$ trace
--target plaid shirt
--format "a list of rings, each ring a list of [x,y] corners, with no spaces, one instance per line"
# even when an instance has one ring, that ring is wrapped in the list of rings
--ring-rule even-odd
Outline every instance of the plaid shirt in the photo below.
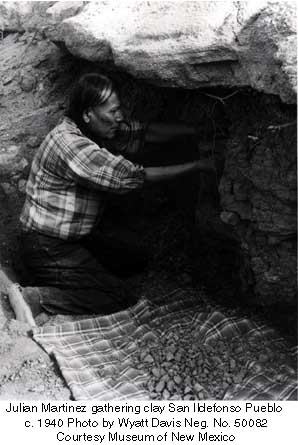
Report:
[[[63,121],[50,132],[42,143],[33,160],[26,188],[26,199],[20,219],[24,230],[35,230],[44,234],[65,239],[76,239],[89,233],[101,217],[108,192],[121,194],[142,187],[144,180],[144,167],[132,163],[119,154],[115,155],[106,149],[102,148],[85,136],[71,119],[65,117]],[[129,152],[135,152],[140,148],[145,127],[136,121],[129,124],[122,124],[120,131],[121,135],[120,144],[116,149],[122,153]]]

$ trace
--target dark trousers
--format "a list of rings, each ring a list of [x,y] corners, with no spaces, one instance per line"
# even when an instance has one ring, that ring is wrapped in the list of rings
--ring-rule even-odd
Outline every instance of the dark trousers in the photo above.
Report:
[[[106,233],[97,231],[92,234],[78,241],[67,241],[33,232],[23,232],[21,236],[21,252],[30,280],[27,284],[38,288],[40,296],[40,303],[44,310],[51,313],[72,314],[105,314],[121,310],[137,302],[137,297],[123,279],[131,275],[141,272],[146,266],[148,259],[147,252],[139,244],[135,233],[128,231],[124,231],[116,233]]]

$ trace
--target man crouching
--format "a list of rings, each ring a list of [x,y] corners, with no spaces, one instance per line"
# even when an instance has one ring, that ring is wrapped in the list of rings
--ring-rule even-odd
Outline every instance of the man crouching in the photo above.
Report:
[[[80,78],[72,90],[68,112],[62,121],[46,137],[34,157],[26,188],[26,198],[20,219],[22,225],[21,240],[21,249],[26,266],[34,278],[31,287],[22,287],[15,283],[8,284],[7,291],[16,318],[34,325],[34,317],[43,310],[53,314],[106,314],[124,309],[134,304],[138,300],[123,278],[142,271],[147,263],[147,254],[134,234],[120,232],[112,236],[105,227],[104,208],[110,194],[124,194],[143,187],[145,183],[164,181],[198,171],[214,171],[213,162],[206,160],[199,160],[171,166],[145,167],[129,160],[125,157],[141,149],[146,141],[161,142],[182,134],[194,134],[194,129],[186,125],[155,124],[145,125],[137,121],[125,122],[117,92],[110,78],[92,72]],[[117,144],[109,143],[115,140],[122,141]]]

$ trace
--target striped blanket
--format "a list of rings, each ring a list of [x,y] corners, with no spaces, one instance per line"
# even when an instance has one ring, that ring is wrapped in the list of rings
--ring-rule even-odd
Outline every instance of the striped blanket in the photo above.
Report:
[[[179,335],[184,337],[184,350],[187,336],[191,336],[192,347],[200,346],[198,355],[204,356],[204,348],[208,349],[212,360],[212,347],[215,355],[219,355],[216,348],[220,343],[227,345],[234,343],[234,347],[230,352],[224,351],[222,361],[226,361],[228,353],[228,362],[231,366],[230,373],[233,378],[233,365],[241,379],[226,378],[224,391],[219,392],[220,396],[214,397],[208,389],[208,379],[200,380],[200,374],[197,379],[207,398],[219,398],[223,400],[297,400],[297,376],[295,368],[297,350],[289,347],[273,330],[260,323],[236,316],[226,315],[223,311],[210,308],[203,310],[193,299],[187,299],[183,293],[178,292],[171,300],[158,305],[143,298],[132,308],[115,314],[90,318],[58,325],[33,328],[33,338],[56,360],[64,378],[72,393],[75,400],[148,400],[152,398],[149,382],[152,377],[152,360],[154,363],[154,354],[142,356],[142,346],[152,351],[156,350],[156,345],[163,344],[162,339],[174,335],[178,344],[180,340]],[[235,348],[236,343],[253,345],[247,355],[240,347],[241,359],[239,363],[239,349]],[[227,372],[217,356],[217,375]],[[263,344],[267,354],[253,354],[253,347],[262,352]],[[277,363],[274,358],[282,350],[282,362]],[[169,398],[170,393],[165,391],[160,395],[160,400]],[[194,367],[198,363],[191,360]]]

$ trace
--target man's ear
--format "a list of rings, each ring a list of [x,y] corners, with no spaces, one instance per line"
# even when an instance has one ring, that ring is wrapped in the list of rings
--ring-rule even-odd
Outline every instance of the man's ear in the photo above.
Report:
[[[89,123],[90,121],[90,115],[89,111],[84,111],[82,117],[83,117],[83,121],[86,123]]]

